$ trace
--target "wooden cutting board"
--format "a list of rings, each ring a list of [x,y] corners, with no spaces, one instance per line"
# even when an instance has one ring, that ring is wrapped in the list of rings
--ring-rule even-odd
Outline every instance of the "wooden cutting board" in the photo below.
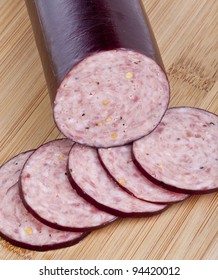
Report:
[[[196,195],[185,201],[174,205],[162,214],[148,218],[120,219],[114,223],[102,229],[91,233],[87,238],[77,245],[69,248],[46,252],[37,252],[21,249],[11,245],[0,238],[0,259],[7,259],[218,259],[218,197],[217,193],[200,196]],[[19,0],[0,0],[0,164],[19,152],[38,147],[43,143],[61,136],[53,122],[50,102],[42,69],[24,2]],[[170,81],[172,91],[171,106],[188,105],[202,108],[218,114],[218,0],[212,0],[151,0],[143,0],[145,6],[158,42]]]

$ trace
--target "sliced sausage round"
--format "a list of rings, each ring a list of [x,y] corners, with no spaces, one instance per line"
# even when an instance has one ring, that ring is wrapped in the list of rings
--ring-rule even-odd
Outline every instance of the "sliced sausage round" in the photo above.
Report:
[[[37,218],[50,226],[59,229],[73,231],[84,231],[98,228],[107,225],[116,219],[116,217],[98,209],[78,195],[68,180],[66,170],[68,155],[73,143],[70,139],[58,139],[45,144],[38,148],[29,158],[22,171],[20,179],[20,188],[23,201],[28,210]]]
[[[146,178],[143,174],[136,166],[133,161],[132,156],[132,145],[128,145],[124,146],[105,149],[99,149],[98,151],[101,162],[106,170],[123,189],[136,196],[136,197],[147,201],[159,203],[172,203],[180,201],[186,199],[190,195],[170,191],[158,186]]]
[[[218,116],[205,110],[189,107],[179,107],[169,109],[158,127],[149,135],[133,143],[133,152],[136,164],[143,171],[145,175],[157,182],[161,182],[162,186],[178,191],[190,193],[204,193],[216,191],[218,188]]]
[[[76,143],[73,147],[69,155],[69,161],[68,166],[69,170],[69,179],[73,187],[77,190],[80,195],[98,207],[115,215],[123,217],[136,216],[144,216],[154,214],[164,210],[167,205],[156,204],[140,200],[124,191],[116,184],[114,180],[109,177],[100,163],[96,148],[86,147]]]
[[[6,194],[2,197],[0,192],[0,221],[1,219],[0,228],[0,235],[14,245],[29,249],[35,250],[42,251],[61,248],[73,245],[77,243],[85,237],[88,233],[80,232],[70,232],[57,230],[47,226],[39,221],[28,212],[24,206],[20,198],[19,193],[18,183],[13,186],[9,188]]]
[[[22,202],[19,195],[18,180],[23,166],[25,162],[32,153],[34,151],[30,151],[23,153],[16,156],[4,164],[0,169],[0,235],[14,245],[29,249],[41,251],[45,251],[45,250],[61,248],[75,244],[85,237],[88,233],[70,232],[60,231],[49,227],[43,224],[36,219],[27,211]]]
[[[20,175],[21,169],[22,169],[25,162],[33,152],[34,151],[27,151],[15,156],[3,164],[0,168],[0,192],[2,196],[7,192],[8,188],[12,186],[16,183],[17,183]]]

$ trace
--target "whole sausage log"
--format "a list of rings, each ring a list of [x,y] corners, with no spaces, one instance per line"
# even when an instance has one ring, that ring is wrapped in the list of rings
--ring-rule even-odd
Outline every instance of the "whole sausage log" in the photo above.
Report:
[[[150,133],[158,124],[166,111],[169,101],[169,85],[157,45],[141,1],[135,0],[85,0],[81,1],[65,0],[26,0],[27,6],[36,40],[37,45],[41,58],[53,106],[54,118],[59,129],[65,136],[79,143],[99,147],[106,147],[117,146],[129,143]]]

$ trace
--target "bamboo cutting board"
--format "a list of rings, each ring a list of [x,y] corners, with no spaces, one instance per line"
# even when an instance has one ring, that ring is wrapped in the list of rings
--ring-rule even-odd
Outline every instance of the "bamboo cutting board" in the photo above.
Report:
[[[84,240],[75,246],[64,249],[45,252],[37,252],[21,249],[11,245],[0,238],[0,259],[218,259],[218,197],[217,193],[200,196],[194,196],[183,202],[174,205],[162,214],[148,218],[120,219],[114,223],[100,230],[93,232]],[[19,0],[0,0],[0,165],[5,161],[19,152],[35,148],[43,143],[61,136],[53,122],[50,102],[39,56],[37,51],[24,2]],[[161,0],[143,0],[154,31],[170,81],[172,93],[170,106],[188,105],[202,108],[218,114],[218,0]]]

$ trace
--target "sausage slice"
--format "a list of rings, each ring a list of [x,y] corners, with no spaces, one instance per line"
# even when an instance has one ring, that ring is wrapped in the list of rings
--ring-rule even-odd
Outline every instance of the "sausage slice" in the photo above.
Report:
[[[69,155],[68,171],[69,175],[69,179],[73,187],[76,189],[79,194],[92,203],[103,210],[107,211],[112,214],[122,217],[138,216],[145,216],[158,213],[164,210],[168,206],[165,204],[157,204],[143,201],[129,194],[118,186],[113,179],[110,178],[102,166],[98,157],[96,148],[86,147],[76,143],[73,147]]]
[[[136,164],[149,178],[172,190],[190,193],[204,193],[218,191],[218,116],[205,110],[189,107],[179,107],[169,109],[158,127],[149,135],[133,143],[133,152]]]
[[[170,191],[158,186],[158,185],[147,179],[143,174],[136,166],[133,161],[132,156],[132,145],[127,145],[125,146],[117,147],[105,149],[99,149],[98,151],[100,159],[105,169],[123,189],[131,193],[138,198],[148,201],[158,203],[172,203],[180,201],[186,199],[190,195]]]
[[[46,224],[57,229],[72,231],[85,231],[99,228],[108,224],[115,220],[116,217],[98,209],[78,195],[68,180],[66,171],[68,156],[70,150],[74,143],[68,139],[59,139],[47,143],[38,148],[28,159],[22,171],[20,179],[20,190],[23,201],[28,210],[37,218]]]
[[[23,166],[25,162],[32,153],[34,151],[28,151],[28,152],[17,155],[6,163],[0,168],[0,235],[5,239],[14,245],[33,250],[42,251],[61,248],[73,245],[77,243],[85,237],[88,233],[60,231],[49,227],[40,222],[36,219],[27,211],[22,202],[19,195],[18,180]]]

